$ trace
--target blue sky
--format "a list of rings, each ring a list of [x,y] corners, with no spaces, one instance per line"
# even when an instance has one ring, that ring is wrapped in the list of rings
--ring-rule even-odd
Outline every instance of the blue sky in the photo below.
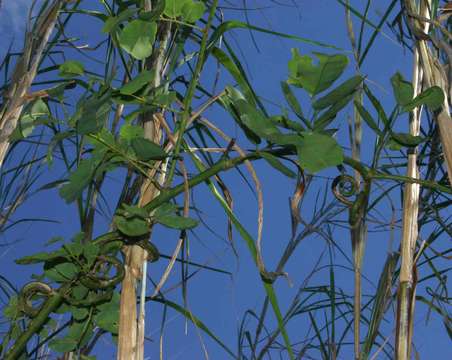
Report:
[[[250,309],[259,312],[263,302],[264,294],[258,275],[242,239],[235,232],[234,239],[241,257],[236,260],[224,238],[220,240],[203,227],[190,237],[191,260],[217,266],[232,272],[233,277],[204,271],[197,274],[188,284],[188,302],[190,310],[201,319],[229,346],[235,350],[239,325],[245,312]],[[78,231],[79,224],[74,220],[75,208],[64,204],[55,190],[36,194],[30,199],[28,205],[19,210],[17,217],[37,215],[58,220],[58,225],[40,223],[24,225],[6,234],[4,242],[19,241],[14,246],[0,247],[0,272],[19,284],[29,280],[31,270],[14,264],[12,259],[37,250],[51,237],[57,235],[69,237]],[[329,43],[343,49],[352,60],[346,32],[343,8],[334,0],[294,1],[299,7],[280,6],[266,2],[270,7],[249,12],[249,21],[256,25]],[[240,30],[233,34],[240,46],[251,82],[265,101],[271,113],[277,114],[284,102],[279,83],[287,78],[287,63],[290,58],[290,49],[297,46],[302,54],[314,51],[331,51],[262,34],[255,33],[256,48],[248,31]],[[290,222],[288,200],[294,190],[295,182],[277,174],[262,162],[256,162],[256,170],[262,182],[265,202],[265,214],[263,246],[266,263],[272,269],[290,237]],[[367,76],[368,83],[386,106],[392,109],[393,103],[389,79],[398,70],[410,79],[411,55],[396,43],[393,35],[387,32],[386,36],[379,36],[362,69]],[[284,310],[323,252],[322,264],[328,264],[327,246],[321,237],[312,236],[302,243],[286,268],[294,285],[292,288],[281,278],[276,286]],[[196,329],[189,324],[185,335],[185,323],[182,317],[169,310],[165,327],[164,346],[164,359],[203,359],[203,349]],[[425,322],[427,312],[420,304],[415,339],[421,359],[447,358],[452,356],[448,338],[440,321],[433,314],[427,328]],[[20,45],[28,1],[4,0],[0,15],[0,29],[4,35],[0,47],[1,56],[11,40],[16,38],[15,45]],[[256,235],[256,200],[235,171],[222,176],[234,194],[236,213],[252,234]],[[369,237],[363,273],[371,280],[364,284],[365,291],[371,291],[378,280],[373,274],[379,272],[389,247],[389,235],[385,233],[371,233]],[[196,206],[203,210],[203,218],[225,238],[226,222],[219,206],[215,203],[203,184],[194,191]],[[146,334],[154,340],[146,345],[146,354],[152,359],[157,358],[162,306],[153,303],[148,306],[149,324]],[[213,110],[206,114],[218,124],[224,125],[240,144],[249,145],[225,113]],[[155,243],[163,253],[171,254],[178,233],[157,229],[154,235]],[[91,36],[99,31],[99,23],[84,20],[83,27],[76,23],[68,30],[81,35],[81,41],[93,45]],[[292,342],[302,338],[308,329],[309,320],[304,314],[289,325]],[[227,355],[207,337],[201,334],[211,359],[227,359]],[[99,344],[98,359],[110,359],[113,355],[110,339],[105,338]],[[352,276],[349,270],[338,270],[338,283],[346,290],[352,290]],[[385,0],[371,4],[370,18],[377,22],[389,1]],[[346,253],[350,254],[350,243],[347,232],[337,231],[334,238]],[[341,137],[347,133],[347,116],[352,113],[347,109],[335,122]],[[328,268],[311,277],[311,285],[328,284]],[[166,264],[158,263],[149,265],[149,271],[158,279]],[[302,209],[307,218],[311,216],[315,190]],[[43,183],[62,174],[57,165],[44,176]],[[177,284],[181,276],[177,267],[167,287]],[[168,298],[181,303],[180,290],[175,290]],[[337,252],[337,262],[347,267],[351,265]],[[225,10],[228,17],[239,17],[241,12]],[[342,359],[350,358],[351,349],[343,352]],[[335,171],[324,171],[321,176],[334,176]],[[248,2],[250,8],[256,8],[260,1]],[[364,144],[368,145],[369,133],[365,132]],[[325,183],[321,183],[316,190],[323,192]],[[220,83],[225,84],[231,80],[223,76]],[[397,229],[394,234],[395,239],[399,239],[400,233]],[[364,148],[364,156],[369,155],[369,148]],[[351,66],[347,74],[354,73]]]

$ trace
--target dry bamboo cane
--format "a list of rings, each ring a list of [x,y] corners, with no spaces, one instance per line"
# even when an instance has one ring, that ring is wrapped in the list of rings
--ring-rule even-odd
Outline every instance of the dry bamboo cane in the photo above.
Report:
[[[123,250],[125,258],[125,276],[123,280],[120,301],[120,312],[118,342],[118,349],[117,360],[144,360],[145,318],[145,295],[147,272],[147,251],[137,245],[130,246],[125,246]],[[164,65],[164,60],[165,52],[170,34],[170,26],[164,22],[163,27],[163,35],[155,57],[151,57],[146,60],[145,67],[149,70],[153,70],[155,74],[153,87],[160,86]],[[159,195],[159,191],[152,181],[156,178],[158,172],[158,168],[153,168],[148,173],[148,177],[142,184],[138,206],[143,206]],[[161,142],[162,136],[162,131],[159,122],[155,121],[153,113],[146,113],[142,117],[145,137],[157,144]],[[136,286],[141,279],[140,311],[137,318]],[[150,1],[145,1],[145,10],[150,12],[151,8]],[[164,177],[161,177],[159,182],[163,185]]]
[[[428,87],[437,86],[443,90],[444,96],[444,103],[442,109],[436,116],[436,120],[439,130],[441,143],[445,160],[449,181],[452,187],[452,120],[450,115],[449,94],[450,85],[449,78],[446,74],[442,66],[438,57],[430,49],[426,40],[422,39],[417,42],[418,49],[424,76],[424,82]],[[405,0],[405,6],[410,14],[417,14],[413,0]],[[420,4],[426,9],[431,9],[431,0],[423,0]],[[422,18],[427,19],[431,19],[429,11],[425,9]],[[416,27],[420,20],[415,20],[413,26]],[[426,22],[425,27],[428,26]]]
[[[43,11],[36,21],[31,31],[27,32],[25,40],[23,52],[16,65],[11,78],[11,84],[3,96],[4,102],[1,107],[0,112],[0,167],[2,166],[10,143],[9,138],[12,133],[16,128],[23,109],[27,102],[31,100],[27,95],[37,74],[38,68],[41,62],[43,53],[47,45],[50,36],[55,26],[59,12],[62,6],[67,0],[55,0]]]
[[[398,293],[397,329],[396,334],[396,352],[398,360],[406,360],[410,359],[411,345],[413,330],[414,302],[415,290],[413,283],[414,255],[416,242],[418,235],[418,222],[419,200],[420,188],[419,184],[406,183],[404,192],[402,232],[401,245],[401,260],[400,283]],[[421,88],[423,77],[423,70],[421,66],[421,55],[417,46],[414,51],[413,62],[413,84],[414,96],[416,96],[421,92]],[[420,132],[420,125],[422,108],[415,108],[410,116],[409,133],[414,136],[418,136]],[[418,179],[419,177],[419,172],[417,164],[417,149],[415,149],[407,156],[407,176]],[[421,6],[421,16],[428,17],[428,6]],[[423,31],[428,34],[429,24],[424,24]]]

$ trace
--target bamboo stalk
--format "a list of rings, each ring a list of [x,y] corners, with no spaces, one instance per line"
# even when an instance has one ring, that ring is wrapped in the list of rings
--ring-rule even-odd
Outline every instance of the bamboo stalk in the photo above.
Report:
[[[138,245],[124,246],[125,264],[125,275],[122,287],[120,303],[120,312],[117,360],[123,360],[127,359],[140,360],[144,360],[145,318],[145,306],[147,267],[147,260],[148,256],[147,251]],[[145,69],[154,71],[154,88],[160,86],[163,74],[165,53],[171,33],[171,26],[166,23],[162,23],[160,29],[162,33],[159,46],[151,57],[145,60]],[[141,187],[140,196],[138,203],[140,207],[152,201],[155,197],[159,195],[159,191],[153,181],[156,176],[161,163],[157,163],[155,168],[149,170],[148,175]],[[146,113],[142,115],[142,120],[144,131],[144,137],[158,144],[162,141],[162,130],[159,122],[154,120],[154,113]],[[136,289],[137,284],[141,279],[140,310],[137,319]],[[144,4],[145,11],[151,11],[152,8],[151,1],[147,0]],[[160,184],[163,185],[165,179],[163,176],[160,180]]]
[[[452,125],[451,127],[452,120],[449,111],[450,107],[448,95],[449,95],[449,78],[446,74],[441,64],[439,57],[429,48],[427,40],[422,39],[417,42],[418,49],[424,76],[424,82],[428,87],[437,86],[443,90],[444,96],[444,101],[442,109],[436,117],[436,121],[439,129],[441,145],[442,145],[445,161],[448,174],[449,182],[452,186]],[[423,0],[427,3],[420,2],[426,9],[420,18],[431,19],[430,13],[427,9],[431,9],[431,0]],[[411,14],[418,14],[415,10],[414,5],[411,0],[405,0],[405,6],[408,11],[408,17]],[[446,50],[452,52],[449,45],[445,44]],[[424,22],[425,29],[428,29],[429,22]],[[417,19],[414,26],[420,21]],[[448,59],[450,63],[452,59]],[[423,31],[424,35],[427,32]]]
[[[33,97],[28,96],[32,83],[36,77],[39,65],[41,62],[43,54],[56,23],[60,9],[67,0],[55,0],[43,10],[35,22],[33,29],[26,34],[23,52],[16,65],[11,78],[11,84],[3,96],[4,102],[0,109],[0,167],[2,166],[10,144],[9,138],[17,126],[21,114],[24,107]]]
[[[420,188],[419,184],[409,183],[405,183],[403,207],[401,250],[401,263],[399,293],[397,319],[396,344],[396,352],[398,360],[406,360],[410,359],[413,330],[414,302],[412,301],[415,294],[412,277],[414,264],[413,263],[416,243],[418,235],[418,220]],[[423,78],[423,71],[421,65],[421,57],[417,46],[414,51],[413,62],[413,82],[414,96],[417,96],[421,91],[421,86]],[[421,116],[422,108],[415,108],[411,114],[409,128],[409,133],[414,136],[418,136],[420,132]],[[415,149],[407,156],[407,176],[418,179],[419,177],[419,172],[417,164],[417,149]],[[421,16],[428,16],[428,10],[426,6],[421,6]],[[423,27],[423,31],[427,34],[429,25],[430,24],[426,23]]]

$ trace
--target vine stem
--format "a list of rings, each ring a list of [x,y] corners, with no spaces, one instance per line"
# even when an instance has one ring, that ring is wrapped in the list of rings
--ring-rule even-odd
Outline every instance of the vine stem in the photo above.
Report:
[[[218,4],[218,0],[213,0],[210,10],[206,26],[203,30],[203,34],[199,53],[194,73],[192,77],[185,97],[183,103],[183,109],[182,118],[179,124],[178,134],[174,148],[174,158],[176,159],[180,153],[183,136],[191,114],[191,105],[203,66],[205,62],[209,32],[210,27],[211,27]],[[167,183],[171,183],[173,179],[177,162],[175,160],[171,165],[168,176]]]
[[[49,297],[44,304],[40,310],[36,317],[33,318],[24,332],[23,331],[14,344],[5,355],[4,360],[15,360],[19,358],[23,353],[30,338],[40,331],[43,325],[50,319],[49,315],[57,309],[62,303],[64,298],[63,295],[67,290],[69,286],[64,286]]]

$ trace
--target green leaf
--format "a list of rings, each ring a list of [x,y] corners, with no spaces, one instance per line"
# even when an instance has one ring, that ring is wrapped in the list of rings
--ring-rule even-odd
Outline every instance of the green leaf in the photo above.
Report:
[[[83,255],[86,259],[86,265],[87,267],[91,267],[94,263],[96,259],[100,252],[100,247],[97,245],[91,242],[89,242],[83,246]]]
[[[148,213],[143,207],[127,205],[128,204],[122,204],[122,208],[120,209],[120,213],[126,217],[130,217],[134,216],[139,217],[143,219],[147,219],[148,217]]]
[[[107,122],[111,109],[111,101],[110,92],[102,95],[96,95],[87,99],[83,99],[78,102],[76,112],[70,120],[69,123],[76,128],[77,132],[81,135],[85,135],[91,133],[99,132]]]
[[[391,83],[396,100],[397,104],[401,106],[405,106],[413,100],[414,92],[412,84],[404,79],[402,75],[398,71],[391,79]]]
[[[52,339],[49,343],[48,345],[50,349],[56,352],[63,353],[69,352],[73,350],[77,347],[78,343],[78,341],[79,340],[67,337],[66,338],[58,339]]]
[[[153,22],[149,22],[137,19],[127,24],[120,34],[118,40],[121,47],[133,57],[139,60],[143,60],[151,55],[156,34],[157,28],[156,24]]]
[[[24,113],[20,118],[18,122],[17,126],[9,138],[10,141],[16,141],[28,137],[33,131],[36,123],[40,120],[48,118],[50,114],[49,109],[46,103],[42,99],[38,99],[33,103],[31,107],[28,107]]]
[[[145,161],[154,160],[161,160],[167,157],[168,155],[160,146],[153,142],[144,138],[139,137],[131,139],[131,145],[135,153],[139,160]]]
[[[425,138],[424,138],[420,136],[416,136],[406,133],[397,133],[393,132],[392,134],[391,132],[391,138],[395,141],[401,145],[408,147],[415,147],[425,141]]]
[[[271,139],[273,136],[281,134],[276,125],[253,106],[249,104],[243,100],[239,100],[234,103],[240,113],[240,118],[244,124],[258,136],[267,139]]]
[[[302,133],[301,143],[297,148],[298,155],[301,167],[313,173],[315,173],[326,168],[339,165],[343,162],[343,153],[342,149],[332,137],[319,133]]]
[[[336,117],[339,112],[353,99],[353,94],[351,94],[344,98],[343,98],[323,112],[321,114],[314,122],[314,130],[322,130],[326,128]]]
[[[152,71],[147,70],[142,72],[131,81],[126,84],[121,88],[119,90],[120,93],[124,95],[130,95],[134,94],[140,90],[145,86],[150,84],[154,78],[154,72]]]
[[[313,64],[313,58],[307,55],[301,56],[299,53],[298,49],[292,49],[292,58],[289,62],[289,78],[288,82],[296,86],[304,88],[309,94],[313,96],[329,88],[339,77],[345,69],[348,63],[348,59],[345,55],[339,54],[333,55],[329,55],[321,53],[313,53],[319,60],[318,65]]]
[[[343,83],[323,97],[315,101],[312,105],[315,110],[321,110],[335,104],[339,102],[350,95],[354,93],[361,84],[364,79],[365,78],[359,75],[351,78]]]
[[[136,125],[126,124],[121,127],[120,132],[120,138],[126,141],[130,141],[135,138],[143,138],[144,134],[144,131],[142,127]]]
[[[280,84],[286,101],[290,107],[297,117],[303,121],[308,127],[311,124],[307,124],[305,119],[300,105],[299,102],[296,97],[289,85],[286,81],[282,81]]]
[[[88,159],[85,159],[81,161],[78,167],[69,177],[69,182],[60,188],[59,195],[68,203],[75,201],[78,197],[82,195],[83,191],[88,185],[92,179],[97,165],[97,162],[92,158]]]
[[[69,262],[64,262],[66,263],[61,263],[56,265],[50,264],[46,264],[44,273],[46,277],[54,281],[59,282],[66,282],[73,279],[77,276],[79,272],[79,268],[74,264]],[[50,266],[52,267],[49,270],[48,267]]]
[[[438,110],[443,105],[444,101],[444,93],[442,89],[438,86],[434,86],[427,89],[420,94],[413,100],[409,103],[403,106],[402,110],[406,112],[412,111],[412,110],[421,105],[427,105],[431,111]]]
[[[375,131],[379,136],[383,136],[382,132],[373,118],[370,114],[360,103],[356,101],[355,103],[354,103],[357,110],[361,117],[371,129]]]
[[[186,22],[190,23],[194,23],[200,19],[203,15],[206,9],[205,4],[199,1],[186,1],[182,8],[181,13],[182,11],[182,19]],[[179,0],[179,2],[184,2],[180,0]]]
[[[114,217],[114,223],[120,232],[128,236],[136,237],[146,235],[149,231],[149,225],[146,220],[136,217],[132,217],[126,218],[126,217],[118,215]]]
[[[165,15],[171,18],[176,18],[182,15],[182,10],[185,5],[189,2],[193,2],[190,0],[165,0],[165,4],[164,15]]]
[[[83,75],[85,70],[84,71],[84,66],[81,62],[73,60],[68,60],[59,66],[59,76],[64,77],[75,77]]]
[[[33,255],[23,257],[15,260],[15,263],[21,265],[26,265],[39,263],[44,262],[55,259],[60,257],[64,257],[65,253],[63,249],[60,249],[53,252],[40,252]]]
[[[128,8],[120,13],[116,16],[112,17],[110,17],[106,20],[102,29],[102,32],[106,33],[110,33],[116,29],[120,24],[122,22],[130,18],[138,9],[139,8]]]
[[[163,216],[154,217],[155,220],[159,223],[165,226],[170,228],[182,230],[187,229],[191,229],[197,226],[198,225],[198,221],[194,219],[191,218],[174,215],[161,215]]]
[[[287,176],[292,178],[296,178],[296,174],[290,169],[284,165],[281,161],[279,161],[277,157],[269,153],[265,152],[259,152],[263,159],[264,159],[274,168],[279,171],[283,174]]]
[[[3,314],[7,319],[12,320],[13,320],[19,317],[21,313],[18,298],[19,297],[15,295],[10,297],[8,304],[3,308]]]
[[[97,307],[98,313],[94,316],[94,320],[97,326],[113,334],[118,334],[119,316],[119,305],[120,299],[119,295],[116,291],[112,297],[110,301],[101,305]]]
[[[86,318],[89,314],[89,310],[85,307],[79,307],[71,306],[70,311],[72,315],[75,320],[80,321]]]

